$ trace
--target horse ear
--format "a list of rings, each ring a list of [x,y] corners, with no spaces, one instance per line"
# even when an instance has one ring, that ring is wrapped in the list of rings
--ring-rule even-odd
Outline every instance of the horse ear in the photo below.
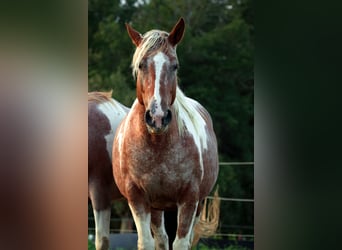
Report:
[[[174,46],[175,46],[180,42],[183,37],[185,28],[185,23],[183,18],[180,18],[176,24],[173,28],[169,35],[168,39],[170,43]]]
[[[129,35],[133,43],[138,47],[142,40],[142,36],[139,32],[135,30],[127,23],[126,24],[125,23],[126,27],[126,28]]]

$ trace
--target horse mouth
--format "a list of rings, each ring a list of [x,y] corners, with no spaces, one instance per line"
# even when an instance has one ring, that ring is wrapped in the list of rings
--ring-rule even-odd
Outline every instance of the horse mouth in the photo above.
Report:
[[[149,126],[147,123],[146,126],[148,130],[149,133],[155,135],[161,135],[165,133],[168,130],[168,126],[163,126],[159,128]]]

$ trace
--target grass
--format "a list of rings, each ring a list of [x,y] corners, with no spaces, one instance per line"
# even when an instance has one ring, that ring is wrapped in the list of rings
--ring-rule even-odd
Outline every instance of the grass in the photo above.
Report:
[[[90,240],[88,240],[88,250],[95,250],[95,244]]]
[[[199,245],[191,249],[196,250],[248,250],[248,249],[243,247],[237,246],[229,246],[229,247],[224,249],[214,248],[210,248],[206,246],[202,245],[204,244],[199,244]],[[88,250],[95,250],[95,244],[90,240],[88,240]],[[122,250],[124,250],[123,248]]]
[[[226,248],[222,249],[223,248],[208,247],[201,244],[199,244],[199,245],[191,249],[196,250],[247,250],[249,249],[244,247],[238,246],[230,246]]]

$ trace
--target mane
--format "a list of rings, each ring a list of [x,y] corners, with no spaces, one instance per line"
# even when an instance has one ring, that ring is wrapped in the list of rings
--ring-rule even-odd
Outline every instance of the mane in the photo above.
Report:
[[[99,104],[107,102],[112,100],[112,90],[108,92],[88,92],[88,102],[92,101]]]
[[[186,130],[194,135],[194,140],[199,142],[199,143],[204,149],[207,148],[207,139],[206,122],[204,118],[207,114],[207,113],[198,102],[190,98],[186,97],[184,93],[180,89],[177,85],[176,96],[175,101],[173,105],[174,107],[180,136],[182,136]]]
[[[168,42],[167,38],[169,34],[167,32],[158,30],[152,30],[147,32],[143,35],[143,39],[140,45],[137,47],[133,56],[132,65],[131,64],[132,68],[133,77],[136,78],[141,60],[148,54],[153,51],[166,51],[169,46],[168,47]]]

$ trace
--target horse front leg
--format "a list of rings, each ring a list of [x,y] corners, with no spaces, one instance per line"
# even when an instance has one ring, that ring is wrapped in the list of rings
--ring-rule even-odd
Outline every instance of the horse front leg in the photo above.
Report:
[[[129,202],[129,206],[136,226],[138,237],[138,250],[153,250],[155,249],[155,245],[154,240],[152,236],[151,229],[151,212],[141,203],[138,204],[136,203]]]
[[[152,209],[151,228],[153,232],[155,241],[156,247],[157,250],[168,250],[169,248],[168,240],[168,236],[165,229],[164,216],[164,211]]]
[[[190,249],[191,247],[192,233],[194,225],[197,209],[198,205],[198,201],[196,202],[185,202],[183,203],[178,205],[178,224],[176,237],[173,243],[173,249],[176,250],[183,250]]]

